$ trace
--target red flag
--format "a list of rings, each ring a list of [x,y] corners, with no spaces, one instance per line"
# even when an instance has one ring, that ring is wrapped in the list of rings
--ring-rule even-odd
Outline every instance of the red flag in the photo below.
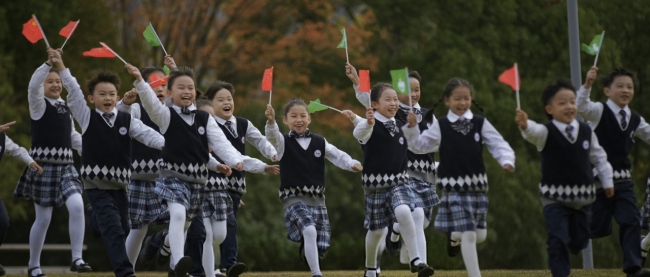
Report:
[[[38,24],[34,18],[32,17],[30,20],[23,24],[23,29],[22,33],[30,42],[34,44],[35,43],[41,39],[43,39],[43,35],[40,30]]]
[[[359,70],[359,80],[360,84],[359,88],[359,92],[369,93],[371,88],[370,87],[370,83],[369,70]]]
[[[76,25],[79,22],[71,21],[68,24],[60,30],[59,34],[64,37],[67,38],[71,35],[74,30]]]
[[[98,47],[100,48],[92,48],[91,50],[83,52],[83,56],[89,57],[104,58],[113,58],[117,56],[111,52],[103,47]]]
[[[262,91],[270,91],[272,90],[273,72],[273,67],[265,69],[263,76],[262,85]]]
[[[160,86],[166,85],[167,82],[169,78],[169,76],[162,77],[162,78],[156,74],[153,74],[149,76],[149,85],[154,89]]]
[[[509,85],[513,90],[518,91],[520,87],[520,80],[518,72],[517,66],[516,63],[513,67],[505,71],[499,76],[498,80],[503,83]]]

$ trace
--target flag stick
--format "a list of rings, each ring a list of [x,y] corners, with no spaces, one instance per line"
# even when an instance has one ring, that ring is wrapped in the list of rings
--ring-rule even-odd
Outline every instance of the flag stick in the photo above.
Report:
[[[594,63],[594,67],[596,67],[597,62],[599,54],[601,50],[604,37],[605,33],[604,29],[601,36],[601,37],[599,46],[598,51],[596,55]]]
[[[269,93],[269,105],[271,105],[272,94],[272,90],[270,90]]]
[[[129,64],[127,62],[114,51],[104,43],[102,42],[99,43],[105,48],[111,52],[125,64]]]
[[[518,67],[517,63],[514,64],[515,72],[515,77],[516,93],[517,109],[520,109],[520,102],[519,89],[520,91],[519,78]]]
[[[313,103],[323,106],[338,112],[341,113],[342,111],[333,107],[320,103],[312,101],[310,101],[310,104]]]
[[[157,34],[157,33],[153,27],[151,23],[150,24],[150,25],[154,33],[155,34],[157,39],[158,39],[163,51],[164,51],[166,57],[168,55],[166,51],[162,42]]]
[[[344,27],[344,34],[345,42],[346,58],[347,63],[349,63],[348,48],[347,32]]]
[[[72,34],[75,30],[80,21],[81,20],[78,20],[73,27],[70,33],[67,37],[60,49],[64,49],[63,48]]]
[[[405,67],[406,71],[406,82],[408,93],[409,102],[409,106],[413,111],[412,96],[410,87],[410,83],[408,69],[409,68]]]
[[[32,16],[35,21],[36,22],[38,27],[40,31],[43,36],[43,38],[46,44],[47,48],[50,48],[50,45],[47,39],[39,22],[34,13]]]

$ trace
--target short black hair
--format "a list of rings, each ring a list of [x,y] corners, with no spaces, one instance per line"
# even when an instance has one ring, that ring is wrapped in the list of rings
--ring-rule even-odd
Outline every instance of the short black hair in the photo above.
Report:
[[[117,91],[120,87],[120,81],[121,83],[119,76],[112,72],[108,71],[101,71],[93,78],[87,81],[86,85],[88,90],[88,94],[90,95],[94,94],[95,87],[100,83],[110,83],[114,85]]]
[[[410,71],[409,74],[409,78],[414,78],[420,82],[421,82],[421,78],[420,74],[416,71]]]
[[[197,109],[202,107],[204,106],[208,106],[212,107],[212,103],[211,101],[203,97],[196,100],[196,105]]]
[[[542,100],[543,108],[550,104],[553,98],[560,90],[565,89],[571,90],[575,95],[576,89],[571,83],[571,82],[565,79],[557,79],[554,83],[548,84],[542,93]],[[552,116],[550,114],[546,114],[549,119],[552,119]]]
[[[291,98],[284,106],[284,114],[285,118],[291,108],[294,106],[299,105],[304,106],[306,110],[308,110],[308,106],[307,105],[302,99],[298,98]]]
[[[224,89],[228,90],[231,94],[232,95],[234,95],[235,91],[234,86],[231,84],[227,82],[223,81],[217,81],[208,88],[205,94],[205,97],[210,100],[213,100],[216,95],[220,90]]]
[[[617,68],[612,71],[602,78],[602,81],[603,87],[607,87],[609,88],[615,79],[616,77],[623,76],[627,76],[631,78],[633,82],[635,81],[634,74],[631,72],[623,68]]]
[[[196,83],[195,79],[194,72],[190,67],[182,66],[176,70],[171,72],[169,76],[169,78],[167,82],[167,86],[168,90],[171,90],[174,82],[176,78],[183,76],[187,76],[190,77],[195,84],[195,88],[196,87]]]
[[[149,82],[149,76],[154,73],[157,72],[163,73],[164,76],[164,72],[161,68],[153,66],[149,66],[149,67],[142,68],[140,71],[142,76],[145,81]]]

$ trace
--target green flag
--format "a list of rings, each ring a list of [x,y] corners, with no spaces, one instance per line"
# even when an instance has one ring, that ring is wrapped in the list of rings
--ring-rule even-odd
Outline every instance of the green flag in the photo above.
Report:
[[[344,28],[340,30],[343,36],[342,40],[341,41],[338,45],[337,48],[347,48],[347,37],[346,33],[345,28]]]
[[[401,69],[397,70],[391,70],[390,72],[392,79],[392,83],[393,89],[395,89],[398,94],[409,94],[410,92],[410,86],[408,74],[408,70],[406,69]]]
[[[164,71],[165,75],[169,75],[171,70],[169,68],[166,64],[163,68],[163,73]]]
[[[590,55],[596,55],[599,51],[601,46],[602,40],[601,42],[602,34],[596,35],[589,45],[583,43],[580,48],[585,52]]]
[[[320,111],[327,110],[328,108],[328,107],[322,104],[321,105],[320,99],[315,99],[317,100],[311,101],[308,105],[308,112],[310,113],[314,113]]]
[[[143,35],[146,40],[150,46],[161,46],[161,44],[151,24],[150,23],[143,33]]]

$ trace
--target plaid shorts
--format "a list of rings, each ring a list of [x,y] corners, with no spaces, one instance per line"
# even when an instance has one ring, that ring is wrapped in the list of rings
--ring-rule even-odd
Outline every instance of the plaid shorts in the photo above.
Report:
[[[365,194],[365,211],[364,228],[368,229],[372,231],[382,229],[388,226],[389,222],[395,222],[396,220],[394,210],[398,205],[408,205],[412,211],[415,207],[415,198],[413,190],[407,184],[403,184],[388,188],[372,191]]]
[[[210,218],[217,221],[222,221],[226,220],[229,214],[233,212],[233,203],[231,198],[227,192],[222,190],[223,191],[204,191],[204,198],[202,206],[202,218]]]
[[[414,178],[409,178],[409,183],[414,193],[415,199],[415,208],[421,208],[424,210],[425,216],[430,222],[432,218],[433,207],[439,204],[440,200],[436,192],[436,186],[430,183]]]
[[[197,183],[188,182],[177,178],[160,178],[156,180],[156,185],[155,192],[165,207],[167,202],[183,204],[187,212],[186,217],[187,220],[193,219],[201,216],[201,208],[204,196],[203,193],[203,186]]]
[[[284,215],[285,223],[288,233],[287,238],[292,241],[297,242],[302,242],[302,232],[305,227],[313,225],[315,226],[317,233],[317,247],[321,256],[327,251],[330,246],[331,236],[331,232],[329,219],[326,207],[324,206],[320,206],[316,207],[307,205],[301,202],[290,205],[284,209]]]
[[[29,167],[26,168],[21,176],[13,195],[14,198],[20,198],[29,200],[33,199],[36,204],[43,207],[59,207],[63,205],[69,197],[77,193],[82,194],[83,190],[83,186],[81,182],[77,171],[72,164],[59,164],[41,163],[44,172],[40,175],[34,170]]]
[[[132,180],[129,184],[127,189],[129,204],[129,223],[131,229],[139,229],[147,225],[168,223],[169,219],[169,214],[166,207],[162,204],[155,191],[156,186],[156,182]]]
[[[454,232],[475,231],[478,229],[486,229],[486,218],[488,207],[488,200],[485,192],[445,192],[440,204],[435,222],[435,229],[446,232]]]

